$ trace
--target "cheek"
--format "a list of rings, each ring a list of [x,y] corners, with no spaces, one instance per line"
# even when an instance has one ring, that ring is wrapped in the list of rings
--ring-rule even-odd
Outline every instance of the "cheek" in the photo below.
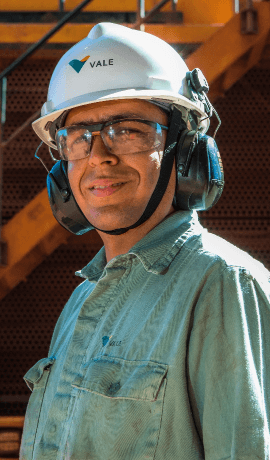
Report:
[[[144,163],[143,167],[141,167],[139,172],[140,176],[140,183],[143,191],[147,190],[148,194],[153,191],[159,178],[162,159],[163,152],[157,152],[157,151],[150,154],[147,159]]]
[[[67,168],[69,176],[71,174],[73,174],[75,167],[75,165],[73,161],[69,161],[68,164],[68,168]]]
[[[73,193],[76,194],[76,192],[79,188],[79,186],[82,174],[83,174],[82,168],[80,164],[78,164],[80,160],[79,160],[75,162],[73,161],[69,161],[67,170],[68,172],[68,177]]]
[[[69,182],[73,192],[74,192],[75,178],[76,174],[76,170],[75,166],[73,162],[68,162],[68,167],[67,169]]]

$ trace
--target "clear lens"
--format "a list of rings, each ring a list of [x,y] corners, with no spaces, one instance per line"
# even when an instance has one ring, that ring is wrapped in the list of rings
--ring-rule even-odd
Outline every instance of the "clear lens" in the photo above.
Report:
[[[125,120],[127,121],[118,122],[106,127],[101,131],[101,135],[105,144],[109,149],[111,151],[117,154],[137,153],[147,151],[161,144],[162,136],[158,134],[156,126],[152,126],[148,124],[139,121]]]
[[[71,126],[57,131],[56,137],[56,141],[59,154],[60,158],[67,161],[70,160],[82,159],[88,156],[90,152],[92,135],[86,128],[75,126]]]
[[[109,151],[118,155],[125,154],[130,154],[148,151],[159,146],[162,141],[162,127],[157,123],[148,121],[126,120],[117,122],[113,122],[105,126],[100,132],[103,142]],[[93,124],[93,131],[91,127],[76,126],[72,126],[60,129],[56,134],[56,139],[58,151],[60,158],[67,161],[81,159],[87,157],[90,153],[91,148],[92,130],[95,136],[98,131],[94,131],[95,127]]]

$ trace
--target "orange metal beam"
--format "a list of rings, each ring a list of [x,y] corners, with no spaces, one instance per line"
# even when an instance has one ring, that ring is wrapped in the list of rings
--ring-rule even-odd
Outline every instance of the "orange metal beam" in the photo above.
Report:
[[[258,12],[259,30],[259,34],[249,35],[241,35],[240,15],[236,15],[218,31],[214,34],[197,50],[192,55],[187,58],[186,62],[189,68],[199,67],[202,70],[211,86],[215,86],[215,94],[222,94],[228,89],[252,67],[259,61],[262,56],[264,47],[267,42],[270,29],[270,2],[254,3],[254,5]]]
[[[99,235],[95,232],[91,232],[91,240],[88,234],[79,237],[71,234],[57,223],[52,214],[47,195],[47,191],[45,188],[36,197],[7,223],[2,229],[1,235],[3,240],[6,241],[8,248],[8,266],[4,268],[0,268],[0,300],[22,281],[25,281],[27,276],[50,254],[59,246],[62,244],[77,242],[84,243],[90,241],[98,250],[102,245]]]
[[[23,428],[24,420],[25,417],[23,416],[1,416],[0,419],[0,428]]]
[[[42,2],[34,0],[10,0],[6,1],[2,1],[0,7],[0,11],[59,11],[59,0],[46,0],[46,8],[44,8],[44,4]],[[107,12],[122,11],[131,12],[137,10],[137,0],[114,0],[110,2],[106,0],[94,0],[93,2],[84,8],[84,11],[92,11]],[[64,5],[65,11],[69,11],[75,8],[80,2],[80,0],[66,0]],[[145,4],[147,9],[151,9],[154,5],[154,0],[146,0]]]
[[[67,241],[70,234],[56,222],[52,214],[49,204],[46,190],[45,189],[40,193],[22,210],[11,219],[2,229],[2,239],[7,242],[8,248],[8,266],[4,268],[0,268],[0,300],[11,290],[21,281],[26,279],[26,276],[63,242]]]
[[[232,0],[199,0],[181,0],[177,5],[177,10],[183,12],[185,22],[195,24],[215,24],[227,22],[233,14],[233,4]],[[83,11],[96,12],[137,12],[137,0],[114,0],[109,2],[106,0],[95,0],[85,7]],[[3,0],[0,3],[0,11],[44,11],[44,6],[41,1],[31,0]],[[59,11],[59,0],[46,0],[46,11]],[[69,12],[79,4],[80,0],[65,0],[64,9]],[[158,0],[145,0],[145,8],[147,12],[154,7],[158,2]],[[171,11],[171,5],[169,1],[162,9],[164,11]]]
[[[165,24],[145,24],[145,32],[155,35],[169,43],[201,43],[207,40],[223,26],[221,25],[193,25],[187,24],[183,25]],[[56,24],[22,24],[0,23],[0,29],[1,43],[32,43],[36,42],[52,28]],[[49,40],[48,43],[75,43],[81,40],[87,36],[89,32],[95,24],[77,24],[73,23],[66,25]],[[122,24],[127,26],[129,24]]]
[[[232,64],[225,72],[223,76],[222,83],[222,91],[225,92],[237,81],[249,70],[255,66],[260,60],[263,54],[263,51],[269,34],[269,30],[265,34],[260,36],[260,38],[249,52]]]
[[[233,8],[233,1],[229,0],[182,0],[178,2],[178,7],[183,13],[184,21],[188,23],[199,24],[216,24],[225,23],[230,20],[234,13]]]

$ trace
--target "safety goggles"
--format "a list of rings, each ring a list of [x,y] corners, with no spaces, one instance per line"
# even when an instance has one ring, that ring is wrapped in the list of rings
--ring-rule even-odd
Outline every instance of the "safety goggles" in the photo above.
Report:
[[[123,119],[108,122],[101,124],[96,124],[87,126],[83,125],[73,125],[61,128],[56,131],[55,138],[57,146],[58,156],[54,154],[55,159],[61,159],[66,161],[84,159],[91,153],[92,140],[95,135],[100,135],[106,147],[111,153],[119,155],[124,154],[131,154],[145,152],[159,147],[162,142],[162,130],[168,130],[168,127],[158,123],[147,120],[137,119]]]

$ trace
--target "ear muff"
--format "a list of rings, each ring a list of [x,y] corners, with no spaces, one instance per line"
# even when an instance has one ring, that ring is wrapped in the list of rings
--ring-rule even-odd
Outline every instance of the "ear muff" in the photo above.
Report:
[[[53,167],[47,177],[47,188],[50,205],[54,216],[59,223],[65,228],[74,234],[81,235],[95,228],[88,221],[79,207],[72,192],[68,179],[67,172],[67,161],[58,161]]]
[[[211,208],[218,200],[222,193],[224,185],[224,177],[222,163],[216,142],[213,138],[195,131],[190,131],[186,130],[182,132],[178,145],[176,155],[176,191],[173,203],[174,208],[178,210],[206,210]]]

